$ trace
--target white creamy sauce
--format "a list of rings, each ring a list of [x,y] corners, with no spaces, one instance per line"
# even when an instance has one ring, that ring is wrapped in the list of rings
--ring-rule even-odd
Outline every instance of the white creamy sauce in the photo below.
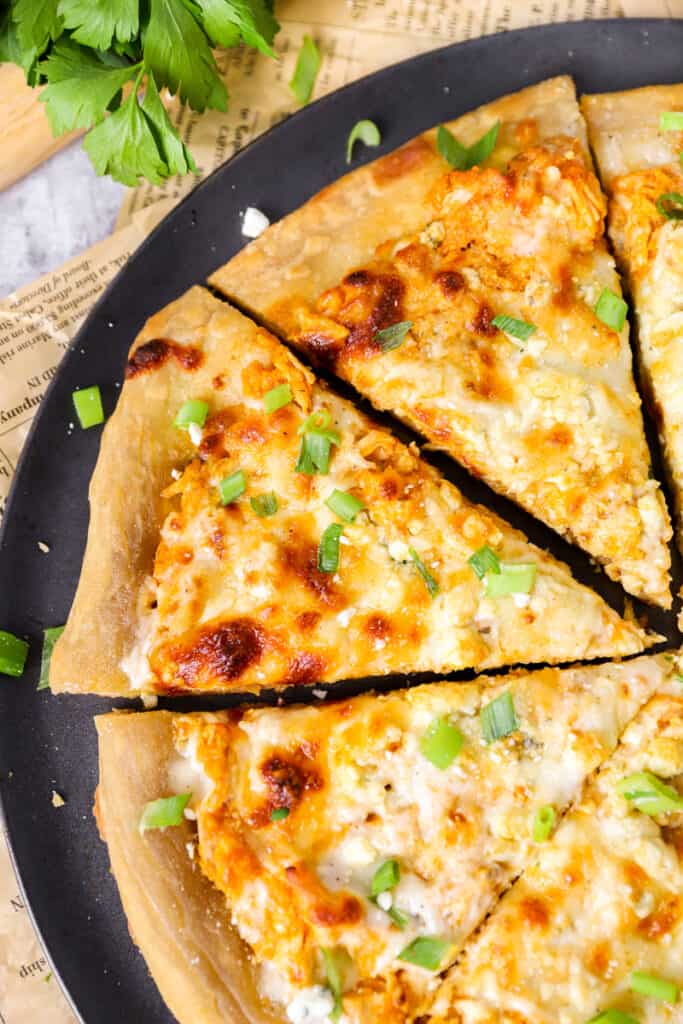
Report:
[[[197,806],[211,791],[214,785],[205,772],[197,757],[196,737],[193,737],[184,750],[168,764],[168,779],[171,790],[175,793],[185,793],[189,792],[193,793],[192,805]]]

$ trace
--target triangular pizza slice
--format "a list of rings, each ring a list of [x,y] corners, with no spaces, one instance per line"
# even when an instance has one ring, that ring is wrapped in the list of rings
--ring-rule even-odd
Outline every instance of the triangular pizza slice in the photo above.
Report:
[[[587,1024],[663,1024],[681,1020],[679,993],[683,979],[683,696],[655,696],[626,729],[621,745],[550,840],[540,847],[535,861],[503,899],[461,962],[453,969],[435,1001],[428,1024],[551,1024]]]
[[[567,569],[490,512],[469,502],[417,454],[321,384],[271,334],[198,287],[150,319],[133,346],[118,407],[106,428],[91,488],[91,524],[80,584],[67,625],[51,659],[52,689],[114,694],[246,691],[399,672],[440,671],[546,661],[555,662],[641,652],[649,638],[636,624],[622,620],[597,594],[575,582]]]
[[[683,148],[683,84],[651,87],[625,92],[582,97],[582,104],[602,180],[609,195],[608,229],[618,260],[627,277],[636,315],[641,369],[663,447],[666,466],[672,482],[678,521],[678,545],[683,551],[683,230],[683,168],[680,161]]]
[[[382,696],[364,695],[340,703],[185,715],[162,712],[98,717],[101,771],[96,812],[132,931],[162,992],[181,1024],[223,1021],[371,1024],[406,1024],[422,1012],[434,993],[440,971],[447,968],[511,882],[525,869],[570,804],[579,797],[585,778],[613,751],[626,724],[653,693],[678,689],[673,658],[661,655],[622,663],[485,678],[469,683],[437,683]],[[662,914],[658,893],[642,913]],[[248,1009],[221,1017],[217,1009],[231,1004]],[[202,1017],[196,1005],[215,1008]],[[669,755],[664,741],[657,762]]]
[[[349,381],[378,408],[390,410],[478,476],[585,549],[632,594],[669,608],[670,521],[658,483],[652,477],[618,277],[604,238],[605,200],[593,170],[572,80],[558,77],[491,103],[340,179],[264,234],[213,275],[211,284],[277,331],[311,359]]]

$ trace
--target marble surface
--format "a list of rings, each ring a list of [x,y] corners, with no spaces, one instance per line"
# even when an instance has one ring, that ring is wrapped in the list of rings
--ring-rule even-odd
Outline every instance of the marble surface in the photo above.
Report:
[[[8,189],[0,193],[0,298],[59,265],[112,232],[125,189],[107,177],[97,177],[87,156],[82,150],[80,141],[76,141]]]

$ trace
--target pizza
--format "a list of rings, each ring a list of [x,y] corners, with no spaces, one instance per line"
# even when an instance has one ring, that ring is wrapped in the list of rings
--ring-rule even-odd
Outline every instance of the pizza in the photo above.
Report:
[[[683,169],[679,158],[683,144],[683,85],[649,87],[621,93],[587,96],[581,101],[600,171],[610,198],[608,227],[618,260],[628,280],[638,325],[638,344],[643,381],[651,403],[676,503],[679,547],[683,548],[682,516],[683,460],[683,400],[681,396],[681,361],[683,357],[683,321],[681,312],[683,239],[679,221],[683,213]]]
[[[418,455],[315,379],[270,333],[201,288],[194,289],[149,320],[132,347],[119,404],[106,428],[91,487],[91,523],[81,579],[66,628],[53,653],[50,675],[52,690],[119,695],[236,692],[383,675],[623,655],[640,652],[652,640],[636,623],[623,620],[597,594],[575,582],[567,569],[489,511],[472,504]]]
[[[265,232],[210,278],[212,285],[286,339],[315,364],[337,373],[380,409],[391,411],[477,476],[584,549],[632,594],[670,608],[668,541],[672,533],[660,486],[651,473],[618,276],[604,237],[605,199],[591,163],[584,126],[571,80],[561,76],[506,97],[409,142],[399,150],[345,176]]]
[[[461,962],[449,974],[428,1017],[429,1024],[548,1024],[583,1024],[590,1020],[604,1024],[657,1024],[682,1019],[677,997],[683,980],[683,872],[680,861],[683,847],[683,697],[661,694],[654,697],[626,729],[620,745],[550,840],[538,848],[536,859],[501,902]]]
[[[513,880],[553,845],[547,841],[569,805],[580,797],[585,779],[612,753],[624,728],[651,697],[680,689],[673,658],[661,655],[615,664],[520,673],[463,683],[436,683],[385,695],[365,695],[336,703],[181,715],[167,712],[99,716],[100,774],[96,812],[132,931],[166,1000],[181,1024],[278,1021],[319,1024],[342,1018],[348,1024],[408,1024],[434,1001],[443,973]],[[668,738],[649,753],[647,765],[662,771],[662,758],[673,757]],[[660,893],[647,906],[656,915]],[[636,735],[641,726],[629,726],[626,736]]]

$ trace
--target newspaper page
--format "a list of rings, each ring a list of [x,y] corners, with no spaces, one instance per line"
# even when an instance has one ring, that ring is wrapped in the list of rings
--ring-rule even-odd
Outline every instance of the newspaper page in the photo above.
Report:
[[[317,97],[382,66],[440,45],[506,29],[564,20],[618,16],[683,17],[683,0],[408,0],[281,0],[276,9],[283,28],[277,40],[278,63],[242,49],[220,56],[231,99],[229,113],[209,112],[201,116],[174,106],[173,114],[202,171],[200,177],[211,172],[251,139],[296,109],[288,85],[304,33],[312,34],[321,48],[323,61],[315,92]],[[3,512],[11,478],[34,414],[63,353],[85,315],[111,279],[160,218],[194,185],[193,179],[172,179],[159,189],[144,185],[127,193],[116,233],[79,256],[0,302],[0,516]],[[0,830],[0,1024],[76,1024],[35,936],[13,873],[3,835]]]

